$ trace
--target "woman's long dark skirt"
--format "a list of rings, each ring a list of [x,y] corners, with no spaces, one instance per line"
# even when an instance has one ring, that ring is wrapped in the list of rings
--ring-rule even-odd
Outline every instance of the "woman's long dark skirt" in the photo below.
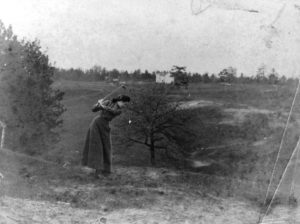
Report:
[[[110,132],[109,121],[100,116],[95,117],[91,123],[88,130],[86,137],[83,153],[82,161],[82,165],[99,170],[110,173],[111,172],[112,156],[111,147]]]

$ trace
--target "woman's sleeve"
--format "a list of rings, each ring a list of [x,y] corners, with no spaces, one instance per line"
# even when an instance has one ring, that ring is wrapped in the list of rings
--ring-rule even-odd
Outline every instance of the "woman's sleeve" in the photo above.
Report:
[[[100,107],[101,109],[99,110],[104,110],[108,111],[113,114],[115,115],[119,115],[121,114],[121,110],[116,107],[116,104],[109,100],[104,100],[106,101],[100,101]]]
[[[96,112],[102,110],[104,110],[104,105],[101,104],[104,102],[101,98],[101,100],[98,100],[98,102],[92,106],[92,112]]]
[[[92,112],[96,112],[101,110],[101,107],[99,103],[98,102],[92,106]]]

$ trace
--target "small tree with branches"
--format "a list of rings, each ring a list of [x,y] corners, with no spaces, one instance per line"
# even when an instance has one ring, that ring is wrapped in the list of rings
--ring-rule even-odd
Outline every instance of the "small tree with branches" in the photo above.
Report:
[[[189,123],[193,118],[193,113],[187,109],[184,109],[181,105],[181,99],[175,99],[169,96],[170,87],[163,84],[154,84],[145,88],[131,90],[132,103],[128,106],[127,115],[124,116],[120,123],[122,130],[122,138],[127,142],[141,144],[147,147],[150,153],[150,161],[152,165],[155,165],[156,157],[156,151],[160,149],[166,150],[166,152],[169,156],[180,155],[184,155],[188,149],[187,144],[192,144],[195,137],[192,130],[189,127]]]

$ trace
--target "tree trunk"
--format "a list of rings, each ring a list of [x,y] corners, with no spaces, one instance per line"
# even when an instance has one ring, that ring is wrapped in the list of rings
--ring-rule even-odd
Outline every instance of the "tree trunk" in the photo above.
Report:
[[[150,159],[151,165],[153,165],[154,167],[155,163],[155,149],[154,144],[151,140],[150,151]]]

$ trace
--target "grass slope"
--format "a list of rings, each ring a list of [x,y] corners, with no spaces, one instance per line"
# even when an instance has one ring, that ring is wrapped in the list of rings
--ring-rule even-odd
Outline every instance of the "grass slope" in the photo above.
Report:
[[[78,166],[85,136],[89,123],[95,115],[90,112],[91,105],[116,87],[103,83],[60,81],[54,84],[67,93],[63,102],[68,111],[63,115],[64,125],[61,131],[61,141],[39,159],[32,158],[5,150],[0,152],[0,171],[4,176],[0,183],[0,221],[11,223],[31,223],[60,221],[64,223],[88,223],[92,222],[107,223],[253,223],[258,219],[259,204],[263,199],[270,172],[280,141],[292,98],[294,88],[252,85],[241,85],[225,86],[218,84],[203,84],[191,85],[188,90],[174,90],[173,95],[190,94],[190,101],[210,102],[199,108],[198,117],[194,125],[204,146],[208,147],[223,144],[229,145],[216,153],[213,158],[215,164],[208,169],[197,169],[193,172],[167,168],[149,168],[148,150],[135,146],[130,148],[122,147],[114,140],[114,174],[110,177],[97,180],[83,172]],[[281,170],[285,166],[299,133],[298,115],[299,103],[297,102],[294,115],[283,146],[285,150],[280,162]],[[243,145],[230,145],[243,140]],[[117,134],[114,128],[115,120],[112,124],[113,134]],[[204,159],[200,155],[191,159]],[[203,173],[210,173],[215,175],[207,175]]]

